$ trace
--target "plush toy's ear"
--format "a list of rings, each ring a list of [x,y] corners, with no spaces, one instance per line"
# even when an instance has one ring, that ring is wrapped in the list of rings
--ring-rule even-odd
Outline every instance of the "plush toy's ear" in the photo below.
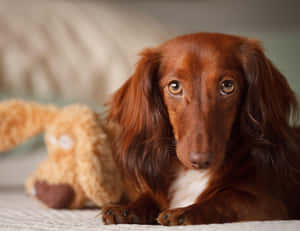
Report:
[[[27,139],[39,133],[44,129],[48,122],[54,118],[58,111],[56,107],[47,105],[43,105],[35,103],[19,100],[10,100],[6,101],[0,102],[0,151],[6,151],[20,144]]]
[[[82,120],[77,123],[76,134],[77,138],[76,161],[78,178],[81,186],[87,197],[99,206],[109,203],[115,203],[119,201],[123,191],[123,186],[120,174],[113,159],[111,145],[109,135],[104,130],[98,114],[87,108],[82,115]]]

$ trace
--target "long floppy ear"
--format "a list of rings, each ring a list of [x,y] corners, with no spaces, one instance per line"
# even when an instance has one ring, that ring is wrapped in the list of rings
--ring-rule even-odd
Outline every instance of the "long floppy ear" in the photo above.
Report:
[[[254,145],[265,147],[267,146],[268,150],[272,150],[283,154],[284,150],[296,145],[291,145],[292,142],[295,142],[294,131],[290,125],[290,121],[296,122],[297,118],[298,106],[297,98],[291,88],[290,88],[286,79],[271,62],[265,55],[259,42],[250,40],[241,46],[241,57],[244,74],[246,78],[246,89],[241,118],[242,125],[240,127],[244,133],[248,135],[247,140]]]
[[[156,82],[159,68],[160,58],[159,52],[151,49],[146,49],[140,53],[141,58],[138,63],[134,73],[127,81],[113,96],[111,102],[111,107],[109,115],[109,118],[117,122],[122,126],[123,125],[132,130],[136,133],[146,129],[153,129],[148,127],[155,123],[152,112],[156,109],[156,103],[160,104],[159,94]]]
[[[8,100],[0,103],[0,151],[6,151],[20,144],[32,136],[36,135],[44,130],[45,126],[55,117],[58,111],[56,107],[52,106],[39,104],[20,100]]]
[[[117,160],[119,160],[128,173],[138,181],[145,183],[152,186],[160,180],[155,178],[162,170],[162,164],[167,163],[165,158],[169,158],[169,153],[165,144],[166,149],[162,150],[161,142],[168,142],[172,134],[168,119],[168,115],[164,105],[158,83],[160,63],[160,52],[156,49],[145,49],[142,53],[134,73],[127,81],[113,96],[110,105],[108,119],[117,123],[120,127],[120,135],[116,140],[118,149],[116,155]]]

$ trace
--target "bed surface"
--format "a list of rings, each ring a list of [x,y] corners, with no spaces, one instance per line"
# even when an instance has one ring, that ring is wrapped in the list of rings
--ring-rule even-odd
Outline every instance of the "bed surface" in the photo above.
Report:
[[[145,231],[158,230],[182,230],[191,231],[195,230],[200,231],[269,231],[300,231],[300,221],[283,221],[261,222],[252,222],[224,224],[203,225],[178,227],[147,226],[143,225],[116,225],[104,226],[101,220],[100,209],[86,210],[55,210],[42,207],[38,202],[26,196],[22,188],[15,188],[11,187],[3,188],[0,188],[0,230],[12,231],[19,230],[39,230],[43,231],[70,230],[86,230],[84,231],[109,230]]]

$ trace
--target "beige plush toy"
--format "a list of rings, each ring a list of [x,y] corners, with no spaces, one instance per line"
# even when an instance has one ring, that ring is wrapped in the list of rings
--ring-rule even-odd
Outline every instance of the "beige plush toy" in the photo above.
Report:
[[[98,206],[108,203],[119,202],[123,189],[120,174],[113,160],[112,155],[109,132],[104,121],[100,119],[100,115],[95,112],[86,106],[80,105],[73,105],[60,109],[54,106],[40,104],[18,100],[9,100],[0,103],[0,151],[5,151],[13,148],[27,139],[44,131],[48,154],[47,159],[42,163],[38,167],[31,177],[27,180],[26,189],[29,194],[35,197],[48,207],[55,208],[81,208],[91,202]]]

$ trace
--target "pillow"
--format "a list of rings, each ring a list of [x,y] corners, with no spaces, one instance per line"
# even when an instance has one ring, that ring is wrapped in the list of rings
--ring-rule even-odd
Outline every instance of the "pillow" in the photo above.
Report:
[[[88,2],[78,1],[74,2],[60,1],[11,1],[5,0],[0,2],[0,29],[1,33],[0,44],[0,88],[2,92],[7,92],[16,96],[25,96],[29,95],[39,99],[49,100],[60,99],[85,102],[105,102],[110,94],[118,88],[129,76],[136,59],[136,53],[145,47],[160,43],[167,35],[167,31],[160,26],[158,22],[137,13],[119,8],[113,4],[100,2]]]

